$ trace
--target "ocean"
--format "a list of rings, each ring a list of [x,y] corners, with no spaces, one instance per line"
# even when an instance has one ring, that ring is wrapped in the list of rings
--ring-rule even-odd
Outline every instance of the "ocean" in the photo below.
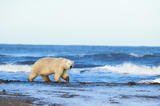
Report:
[[[7,83],[0,84],[0,89],[7,89],[11,93],[21,93],[34,98],[39,99],[34,102],[37,103],[43,103],[47,105],[55,103],[64,105],[70,105],[90,106],[123,105],[142,105],[148,106],[153,105],[157,106],[160,105],[160,91],[159,87],[160,81],[160,47],[148,47],[142,46],[138,47],[122,46],[86,46],[64,45],[22,45],[0,44],[0,79],[5,80],[9,80],[22,81],[22,83]],[[53,83],[37,83],[43,81],[41,77],[37,77],[34,82],[27,82],[27,78],[34,62],[43,57],[52,57],[56,58],[61,57],[69,59],[74,61],[75,65],[73,69],[67,71],[70,77],[70,82],[61,84]],[[54,75],[50,75],[50,79],[54,82]],[[134,83],[133,85],[130,83]]]

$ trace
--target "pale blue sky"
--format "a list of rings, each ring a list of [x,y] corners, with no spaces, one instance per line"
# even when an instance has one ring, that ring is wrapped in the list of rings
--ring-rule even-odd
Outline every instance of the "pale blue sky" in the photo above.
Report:
[[[68,45],[72,44],[87,45],[117,45],[140,46],[160,46],[160,0],[0,0],[0,43],[26,44],[53,44]]]

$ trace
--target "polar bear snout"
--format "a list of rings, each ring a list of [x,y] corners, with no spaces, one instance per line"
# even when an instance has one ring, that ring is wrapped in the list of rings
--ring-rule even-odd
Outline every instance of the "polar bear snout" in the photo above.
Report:
[[[70,69],[74,67],[74,62],[72,60],[71,63]]]

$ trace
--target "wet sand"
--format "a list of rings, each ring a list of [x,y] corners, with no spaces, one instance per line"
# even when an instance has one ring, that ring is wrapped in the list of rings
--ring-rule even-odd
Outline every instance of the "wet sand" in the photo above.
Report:
[[[0,106],[42,106],[46,104],[42,103],[35,103],[33,102],[37,99],[29,97],[28,95],[24,95],[15,93],[10,94],[6,89],[0,89]],[[0,79],[0,84],[5,83],[15,83],[19,82],[23,83],[27,83],[26,81],[12,80],[4,80]],[[57,104],[50,104],[50,106],[61,106],[63,105]],[[36,82],[39,83],[44,83],[42,82]]]
[[[1,95],[0,98],[0,105],[3,106],[36,106],[36,104],[31,103],[34,101],[32,99],[20,97],[18,96],[8,96],[10,95],[5,96],[5,97]]]
[[[27,96],[28,95],[15,94],[11,94],[5,93],[7,92],[3,89],[0,93],[0,106],[42,106],[46,104],[42,103],[34,103],[35,99]],[[51,104],[48,106],[63,106],[60,104]]]
[[[12,94],[8,93],[8,91],[4,89],[1,89],[0,94],[0,106],[35,106],[40,104],[33,104],[34,99],[29,97],[26,96],[28,95],[25,95],[13,93]],[[1,82],[2,84],[2,81]]]

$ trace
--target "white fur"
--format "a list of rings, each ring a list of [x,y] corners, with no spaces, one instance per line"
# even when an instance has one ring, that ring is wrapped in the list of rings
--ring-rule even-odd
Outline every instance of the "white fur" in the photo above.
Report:
[[[69,76],[66,71],[66,70],[70,70],[74,65],[74,62],[68,59],[62,58],[43,58],[41,59],[36,62],[35,63],[33,66],[32,70],[28,78],[29,81],[33,81],[33,79],[40,75],[41,77],[42,75],[43,80],[49,82],[47,81],[51,81],[50,80],[48,76],[52,74],[55,74],[55,77],[54,77],[57,82],[61,82],[60,79],[61,77],[68,82],[69,80]]]

